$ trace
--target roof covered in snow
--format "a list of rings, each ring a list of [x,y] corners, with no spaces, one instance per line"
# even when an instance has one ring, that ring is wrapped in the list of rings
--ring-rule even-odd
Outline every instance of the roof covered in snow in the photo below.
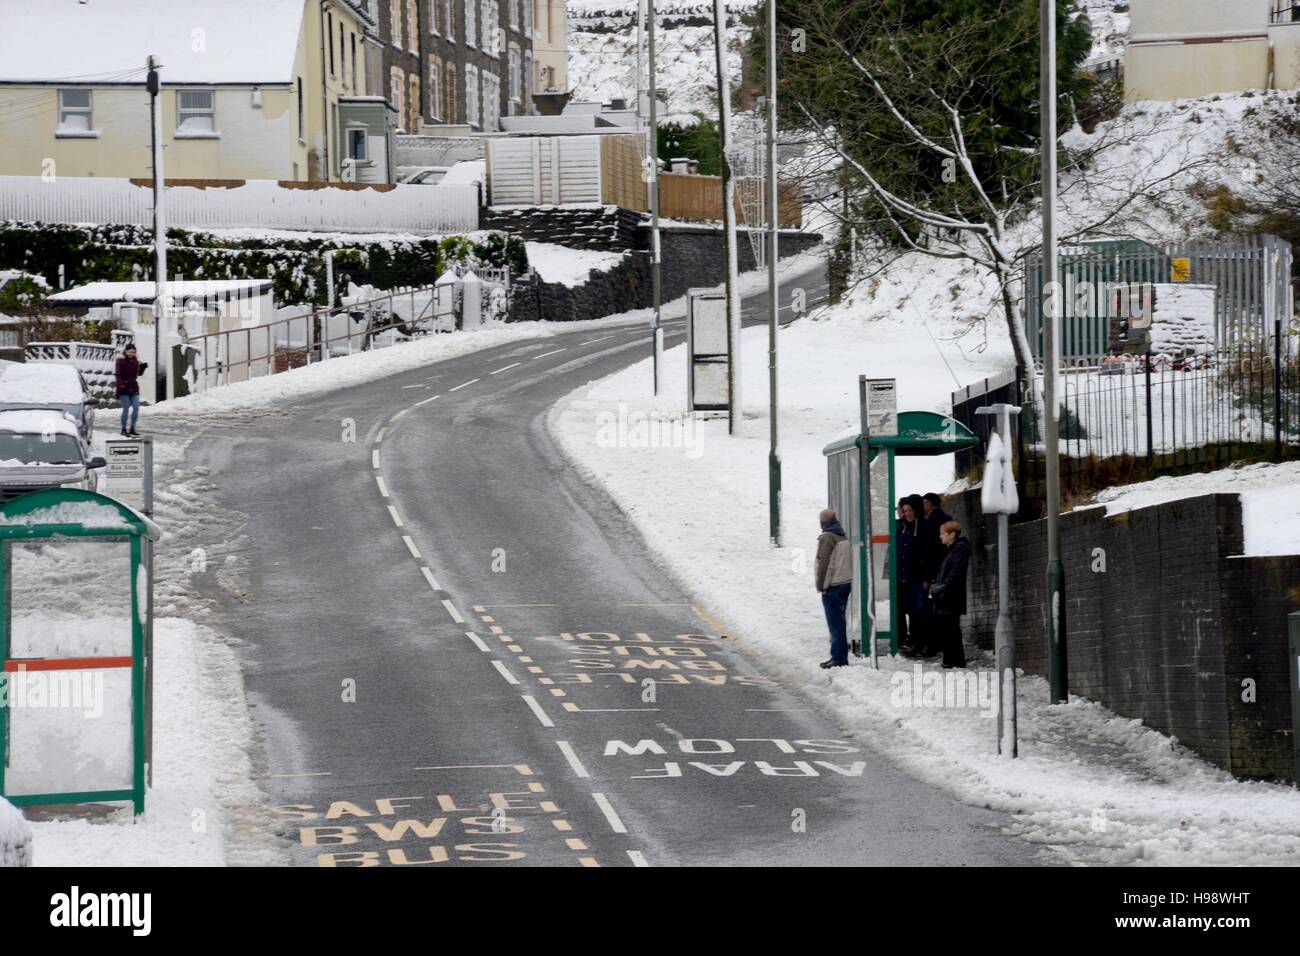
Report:
[[[95,282],[59,292],[47,297],[46,302],[57,305],[88,304],[104,305],[119,302],[152,302],[157,294],[153,280],[139,281]],[[174,299],[228,299],[265,293],[274,287],[271,279],[175,280],[167,284],[167,292]]]
[[[76,423],[64,413],[47,410],[2,410],[0,414],[0,431],[28,434],[58,434],[80,436]]]
[[[0,82],[144,83],[146,57],[157,56],[164,85],[183,83],[290,83],[304,10],[303,0],[91,0],[83,3],[78,0],[0,0]]]
[[[86,399],[79,372],[74,366],[55,363],[31,363],[27,364],[16,364],[0,368],[0,404],[31,402],[73,405],[83,403]]]

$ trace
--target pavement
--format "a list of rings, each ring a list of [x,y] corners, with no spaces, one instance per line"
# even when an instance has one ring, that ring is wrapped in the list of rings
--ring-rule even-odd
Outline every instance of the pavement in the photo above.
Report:
[[[959,804],[859,745],[817,707],[763,674],[654,561],[625,517],[602,491],[577,478],[547,432],[546,414],[567,392],[648,355],[648,332],[641,326],[572,332],[486,350],[334,393],[238,425],[205,427],[187,450],[186,467],[207,467],[217,503],[243,528],[248,581],[238,595],[218,590],[214,624],[238,644],[258,734],[257,765],[293,863],[305,865],[523,864],[592,866],[689,865],[977,865],[1038,863],[1038,851],[1003,832],[1005,816]],[[821,270],[797,278],[813,305],[826,294]],[[746,299],[749,321],[763,321],[765,297]],[[682,322],[668,323],[667,345],[681,339]]]

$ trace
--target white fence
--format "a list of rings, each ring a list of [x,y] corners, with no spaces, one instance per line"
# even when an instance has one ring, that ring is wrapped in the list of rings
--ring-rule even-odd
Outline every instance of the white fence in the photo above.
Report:
[[[400,232],[450,234],[478,229],[478,189],[472,185],[423,185],[399,184],[391,189],[297,188],[283,186],[273,181],[250,180],[236,187],[169,186],[166,191],[166,219],[169,225],[194,228],[263,228],[334,232]],[[52,223],[101,223],[147,225],[152,223],[152,191],[148,185],[134,185],[130,180],[70,177],[46,181],[39,177],[0,176],[0,219]]]
[[[538,137],[496,139],[488,142],[489,177],[492,205],[518,205],[592,203],[601,203],[601,167],[600,138],[596,136]]]

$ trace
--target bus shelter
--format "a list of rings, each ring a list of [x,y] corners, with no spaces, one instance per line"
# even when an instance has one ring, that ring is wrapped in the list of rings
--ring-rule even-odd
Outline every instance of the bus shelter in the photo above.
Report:
[[[898,608],[895,467],[895,456],[932,456],[950,454],[979,444],[979,439],[969,428],[952,418],[934,412],[914,411],[899,413],[897,435],[870,436],[867,441],[870,483],[870,516],[866,515],[867,485],[861,480],[859,464],[863,435],[853,435],[827,445],[823,451],[827,461],[829,507],[835,510],[850,540],[855,555],[852,594],[847,616],[849,641],[862,641],[864,650],[871,651],[866,642],[868,600],[874,595],[877,639],[889,639],[891,655],[898,653]],[[868,575],[867,550],[861,545],[869,538],[871,545],[871,589],[862,586]]]
[[[149,664],[151,612],[149,572],[152,547],[161,534],[155,523],[117,500],[81,489],[53,488],[23,495],[0,506],[0,669],[4,699],[0,711],[0,796],[19,806],[129,801],[137,815],[144,809],[149,711],[147,668]]]

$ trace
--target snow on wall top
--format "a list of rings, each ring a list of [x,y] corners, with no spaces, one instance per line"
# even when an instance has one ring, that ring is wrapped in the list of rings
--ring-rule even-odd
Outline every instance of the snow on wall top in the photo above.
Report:
[[[156,286],[152,280],[142,281],[109,281],[93,282],[48,296],[46,301],[56,304],[134,302],[152,302],[156,295]],[[270,279],[214,279],[173,281],[167,282],[167,291],[170,296],[178,298],[227,298],[241,294],[259,294],[270,289],[274,285]]]
[[[92,83],[110,80],[143,83],[146,56],[158,56],[164,83],[290,83],[304,8],[301,0],[92,0],[86,3],[75,0],[0,0],[0,82],[51,82]],[[131,70],[140,71],[130,76],[112,76]]]

